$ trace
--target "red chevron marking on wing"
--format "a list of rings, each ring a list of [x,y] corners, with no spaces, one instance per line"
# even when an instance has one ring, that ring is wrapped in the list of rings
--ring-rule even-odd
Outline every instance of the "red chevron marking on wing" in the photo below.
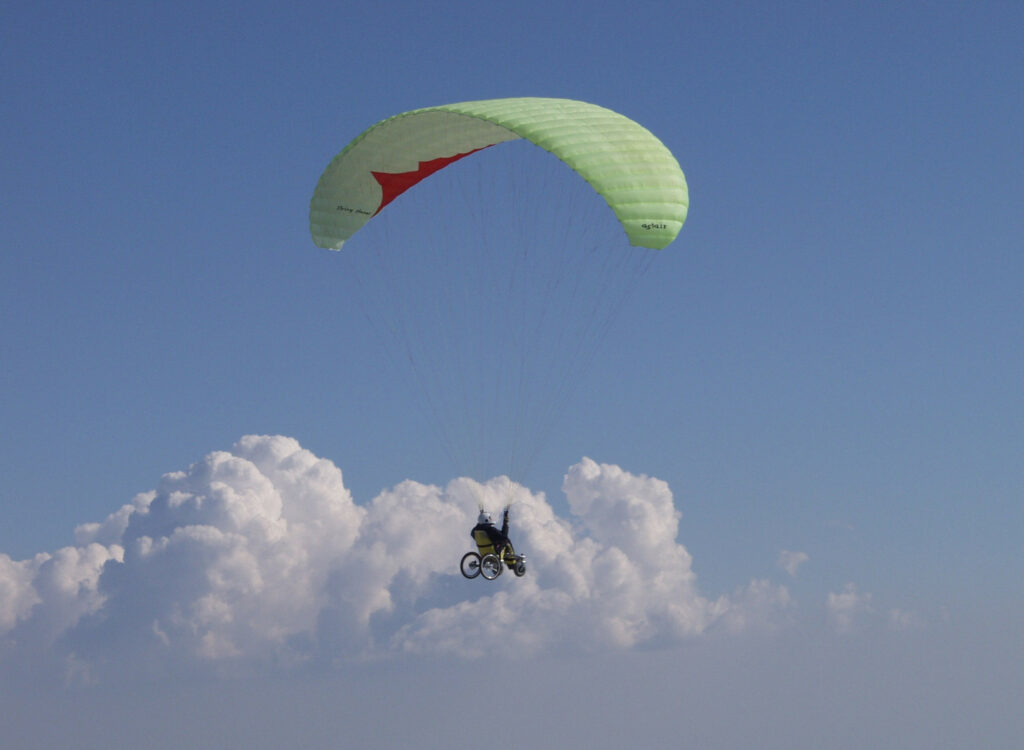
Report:
[[[449,157],[444,157],[420,162],[417,170],[399,173],[392,173],[372,171],[373,176],[382,188],[382,200],[374,215],[378,213],[387,205],[404,192],[422,180],[456,161],[488,147],[483,147]]]

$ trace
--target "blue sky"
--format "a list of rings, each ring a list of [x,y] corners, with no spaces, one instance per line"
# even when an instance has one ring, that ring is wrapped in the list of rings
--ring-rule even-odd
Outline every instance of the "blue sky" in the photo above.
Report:
[[[583,99],[620,111],[645,125],[675,153],[690,183],[691,213],[682,233],[638,287],[536,462],[529,482],[561,517],[571,515],[562,477],[584,457],[666,482],[682,515],[677,540],[692,556],[702,601],[735,594],[757,578],[785,588],[800,613],[781,637],[799,675],[811,680],[817,667],[799,654],[793,629],[808,629],[828,665],[882,682],[915,657],[978,642],[983,623],[989,647],[1020,665],[1024,426],[1022,106],[1021,8],[1015,3],[628,3],[301,3],[8,3],[0,13],[0,195],[0,512],[0,552],[17,562],[75,544],[75,526],[102,521],[139,493],[247,435],[284,435],[340,468],[358,506],[406,479],[441,486],[456,476],[406,378],[388,370],[332,255],[313,247],[306,222],[311,191],[328,160],[367,125],[406,109],[463,100],[533,95]],[[879,617],[897,610],[921,625],[916,645],[894,646],[881,628],[835,638],[827,602],[849,584]],[[667,661],[695,658],[710,675],[737,653],[754,654],[753,683],[769,685],[785,673],[754,641],[700,637],[662,647]],[[896,719],[864,709],[876,728],[903,720],[907,747],[938,747],[909,726],[935,719],[961,696],[950,688]],[[989,747],[1010,747],[1022,728],[988,703]],[[652,658],[627,648],[608,669],[642,679]],[[794,579],[775,564],[782,549],[809,556]],[[857,648],[899,651],[891,665],[852,659]],[[450,657],[436,654],[408,668],[427,681]],[[730,747],[758,734],[753,718],[721,742]],[[725,703],[759,700],[712,681]],[[947,666],[946,683],[965,677],[969,667]],[[1011,670],[999,685],[1020,685]],[[535,664],[531,679],[551,676]]]

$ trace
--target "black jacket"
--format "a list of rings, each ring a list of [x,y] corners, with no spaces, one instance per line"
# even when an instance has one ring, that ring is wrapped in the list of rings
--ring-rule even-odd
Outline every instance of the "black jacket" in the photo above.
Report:
[[[503,516],[503,522],[500,531],[495,527],[493,523],[480,523],[473,527],[471,534],[474,540],[477,540],[477,532],[481,531],[485,533],[496,550],[509,542],[508,535],[509,526],[508,509],[505,509]]]

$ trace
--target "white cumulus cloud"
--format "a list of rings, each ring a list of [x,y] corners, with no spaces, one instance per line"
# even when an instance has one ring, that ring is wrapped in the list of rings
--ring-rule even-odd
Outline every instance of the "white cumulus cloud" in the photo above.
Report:
[[[830,623],[837,633],[846,634],[854,631],[858,622],[865,616],[872,612],[871,593],[860,592],[855,584],[848,582],[841,593],[830,592],[827,597],[826,602],[827,615]]]
[[[922,628],[925,624],[923,619],[915,612],[893,607],[888,614],[888,624],[891,629],[899,631],[910,631]]]
[[[482,483],[460,477],[443,488],[407,480],[358,505],[344,484],[341,469],[284,436],[246,436],[229,451],[213,452],[186,470],[165,475],[155,490],[139,495],[102,521],[76,528],[77,545],[19,562],[0,554],[0,643],[62,648],[76,662],[117,657],[218,664],[378,658],[393,654],[537,654],[553,649],[618,649],[698,635],[716,624],[731,631],[779,623],[791,605],[787,589],[759,580],[731,595],[708,599],[698,591],[690,554],[676,539],[681,518],[667,483],[585,459],[568,470],[563,486],[572,518],[559,518],[544,496],[501,477]],[[525,578],[503,575],[495,582],[463,579],[457,561],[471,546],[469,533],[479,502],[496,511],[511,502],[513,542],[528,558]],[[856,608],[838,596],[837,618]]]
[[[792,577],[796,577],[797,571],[801,565],[809,560],[809,556],[805,553],[786,550],[782,550],[779,554],[777,564],[783,569]]]

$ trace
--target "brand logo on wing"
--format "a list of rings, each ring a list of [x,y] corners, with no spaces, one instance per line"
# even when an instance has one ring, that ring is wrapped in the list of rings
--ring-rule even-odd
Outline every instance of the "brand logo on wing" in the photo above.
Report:
[[[368,216],[372,216],[372,213],[363,209],[357,208],[352,208],[339,204],[336,206],[336,210],[342,212],[352,214],[359,214]]]

